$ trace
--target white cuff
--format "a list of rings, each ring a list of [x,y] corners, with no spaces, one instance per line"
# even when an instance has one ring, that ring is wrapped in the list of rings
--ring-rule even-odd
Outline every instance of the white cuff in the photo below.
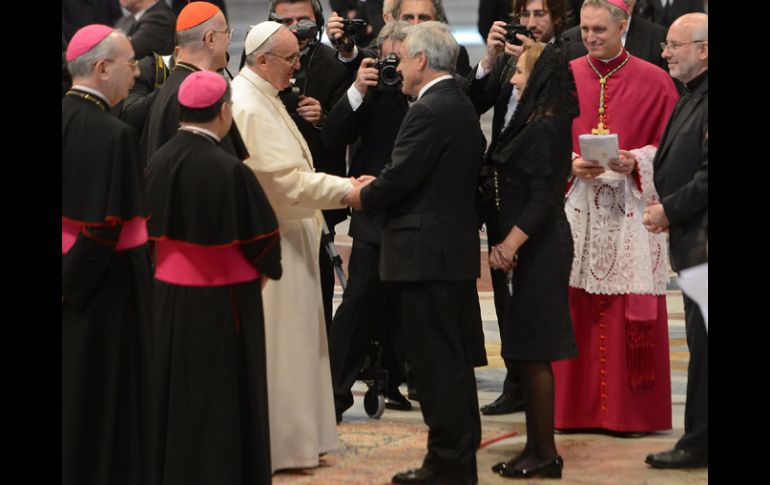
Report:
[[[488,72],[480,63],[477,65],[475,77],[478,80],[482,79],[488,75],[491,70],[491,68]]]
[[[347,92],[347,97],[353,111],[355,111],[360,107],[363,102],[363,96],[355,87],[355,85],[351,85]]]
[[[357,57],[358,55],[358,51],[357,46],[354,45],[354,48],[351,54],[351,57],[343,57],[342,52],[338,50],[338,59],[344,63],[350,63],[354,61]]]

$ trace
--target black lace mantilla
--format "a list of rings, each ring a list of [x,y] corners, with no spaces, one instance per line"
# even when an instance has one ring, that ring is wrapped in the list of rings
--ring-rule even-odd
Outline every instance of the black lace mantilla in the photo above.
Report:
[[[571,125],[573,118],[579,114],[576,88],[573,75],[563,51],[552,44],[548,44],[539,57],[530,75],[525,89],[510,123],[503,131],[492,155],[493,162],[499,166],[511,161],[519,162],[516,165],[536,163],[532,156],[521,156],[534,150],[543,150],[549,143],[562,144],[563,140],[553,140],[541,139],[541,136],[522,136],[525,129],[530,126],[541,134],[542,123],[532,123],[543,118],[547,125],[559,125],[567,123]],[[553,167],[541,166],[539,172],[545,175],[553,172]],[[534,167],[522,167],[526,171],[531,173]],[[524,146],[537,144],[539,147]]]

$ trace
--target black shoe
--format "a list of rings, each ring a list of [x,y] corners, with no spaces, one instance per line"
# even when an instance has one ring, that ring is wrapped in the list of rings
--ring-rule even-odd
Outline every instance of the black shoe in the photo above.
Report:
[[[496,473],[500,473],[500,471],[506,468],[511,468],[515,466],[518,462],[522,461],[525,457],[523,453],[505,462],[501,462],[497,463],[491,467],[492,471]]]
[[[653,454],[649,454],[646,458],[645,462],[655,468],[662,468],[666,469],[679,468],[697,468],[708,467],[708,459],[700,457],[696,455],[681,449],[674,448],[663,452]]]
[[[412,406],[408,399],[401,395],[398,390],[394,390],[387,393],[385,397],[385,407],[389,409],[407,411],[412,409]]]
[[[517,398],[503,392],[495,401],[480,408],[483,415],[497,415],[513,413],[524,410],[524,403],[523,398]]]
[[[465,476],[459,476],[456,474],[439,472],[429,468],[422,467],[422,468],[410,470],[394,475],[390,481],[394,484],[408,484],[453,485],[473,485],[477,484],[477,479]]]
[[[408,399],[414,401],[418,401],[419,403],[419,399],[416,388],[408,385],[407,388],[407,395]]]
[[[522,478],[522,479],[538,477],[551,478],[562,478],[563,460],[558,454],[552,459],[541,463],[532,467],[517,469],[505,466],[498,472],[500,476],[508,478]]]

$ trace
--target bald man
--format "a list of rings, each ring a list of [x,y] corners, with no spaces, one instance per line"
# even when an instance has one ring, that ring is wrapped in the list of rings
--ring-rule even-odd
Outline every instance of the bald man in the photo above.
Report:
[[[654,160],[654,182],[661,200],[646,207],[643,219],[646,228],[652,233],[669,232],[670,256],[672,268],[677,271],[707,262],[708,196],[708,15],[699,13],[683,15],[673,22],[668,32],[662,55],[669,63],[671,76],[685,84],[687,91],[677,104],[666,128]],[[685,413],[685,433],[672,450],[647,455],[646,462],[656,468],[708,467],[708,336],[701,310],[693,300],[683,293],[687,339],[690,355]]]

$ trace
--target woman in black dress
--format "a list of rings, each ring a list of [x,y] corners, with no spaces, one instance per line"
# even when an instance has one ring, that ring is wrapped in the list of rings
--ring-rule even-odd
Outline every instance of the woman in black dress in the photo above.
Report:
[[[504,129],[491,157],[498,166],[501,204],[501,230],[507,237],[490,251],[490,266],[508,271],[509,293],[502,329],[502,357],[520,365],[526,413],[527,443],[522,453],[513,459],[495,465],[492,469],[504,477],[525,478],[536,476],[560,478],[563,464],[554,444],[554,388],[551,361],[574,357],[578,353],[570,318],[568,299],[568,284],[573,252],[571,232],[563,207],[565,186],[571,169],[571,123],[579,111],[573,77],[563,53],[552,45],[535,43],[525,49],[518,60],[512,81],[519,103],[509,124]]]

